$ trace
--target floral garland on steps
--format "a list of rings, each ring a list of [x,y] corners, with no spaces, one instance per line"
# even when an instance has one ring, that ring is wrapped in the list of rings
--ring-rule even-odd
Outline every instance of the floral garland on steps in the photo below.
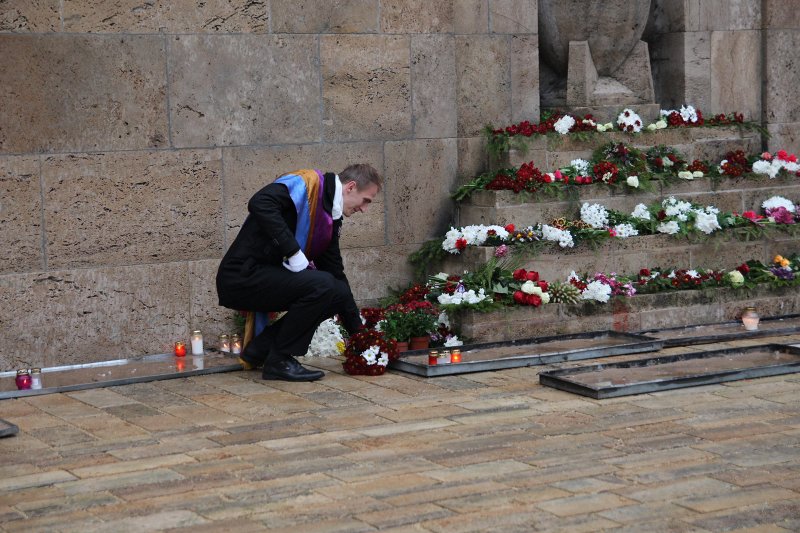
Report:
[[[548,224],[542,223],[518,229],[513,225],[474,225],[449,229],[440,245],[443,251],[456,255],[470,246],[497,246],[496,254],[499,258],[508,254],[509,246],[540,242],[557,242],[561,248],[571,248],[581,241],[596,245],[611,238],[624,239],[640,235],[651,235],[662,234],[679,236],[708,235],[724,230],[738,231],[747,239],[760,236],[769,229],[780,229],[796,234],[795,224],[800,223],[800,206],[783,196],[773,196],[762,202],[761,206],[766,215],[760,215],[751,210],[741,213],[723,212],[711,205],[703,206],[671,197],[652,205],[638,204],[630,214],[608,209],[599,204],[584,203],[581,208],[581,220],[571,221],[561,217]]]

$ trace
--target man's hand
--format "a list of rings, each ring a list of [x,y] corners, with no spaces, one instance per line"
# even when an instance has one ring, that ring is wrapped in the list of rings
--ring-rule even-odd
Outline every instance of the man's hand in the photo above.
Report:
[[[310,264],[302,250],[300,250],[297,252],[287,260],[283,262],[284,267],[293,272],[299,272],[306,269],[308,266]]]

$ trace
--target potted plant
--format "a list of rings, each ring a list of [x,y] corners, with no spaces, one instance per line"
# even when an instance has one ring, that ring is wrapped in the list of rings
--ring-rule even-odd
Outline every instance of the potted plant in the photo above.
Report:
[[[409,349],[420,349],[427,348],[431,333],[436,331],[438,326],[438,309],[429,302],[425,301],[415,301],[413,302],[396,304],[388,307],[384,315],[383,320],[379,322],[380,330],[384,332],[386,337],[395,339],[399,343],[410,343]]]

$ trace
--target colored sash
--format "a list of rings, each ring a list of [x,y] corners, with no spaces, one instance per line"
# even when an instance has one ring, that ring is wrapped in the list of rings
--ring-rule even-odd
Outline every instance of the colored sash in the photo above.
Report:
[[[283,184],[287,187],[296,209],[297,217],[297,225],[295,231],[295,237],[300,247],[313,267],[313,260],[321,255],[329,246],[332,236],[333,220],[331,215],[323,208],[324,190],[324,175],[317,170],[303,169],[282,176],[274,182]],[[245,328],[244,345],[255,335],[261,333],[268,324],[277,320],[282,313],[274,313],[257,312],[248,314]]]

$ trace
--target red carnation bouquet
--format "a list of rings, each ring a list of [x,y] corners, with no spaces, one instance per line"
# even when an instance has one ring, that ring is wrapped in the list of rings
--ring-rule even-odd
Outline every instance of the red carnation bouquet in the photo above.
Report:
[[[389,362],[396,360],[399,356],[395,339],[386,339],[381,332],[369,329],[363,329],[350,336],[344,353],[345,359],[343,366],[345,372],[351,375],[364,375],[375,376],[382,375],[385,371]]]

